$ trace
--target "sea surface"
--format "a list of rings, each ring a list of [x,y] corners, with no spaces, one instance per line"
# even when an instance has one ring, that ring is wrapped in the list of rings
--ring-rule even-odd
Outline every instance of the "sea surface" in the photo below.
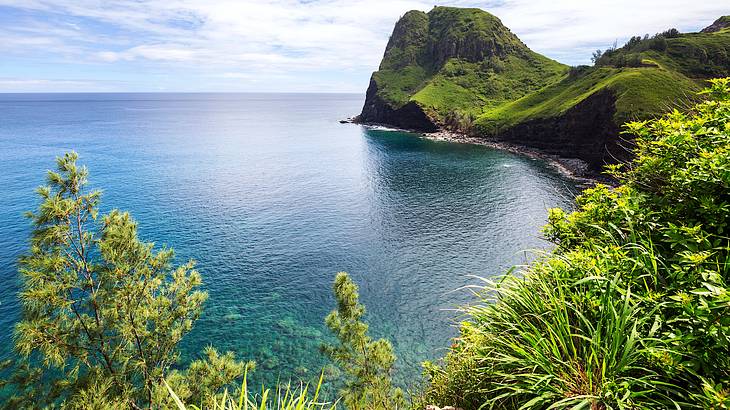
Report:
[[[17,259],[27,247],[30,226],[23,213],[39,205],[34,189],[44,183],[45,171],[53,167],[55,157],[74,149],[90,170],[90,187],[103,189],[102,210],[117,208],[130,211],[139,223],[141,239],[176,249],[176,263],[196,259],[209,297],[202,317],[182,343],[182,362],[191,361],[207,345],[236,352],[238,358],[257,360],[256,382],[317,377],[327,362],[318,349],[329,336],[322,319],[335,307],[330,285],[337,271],[348,271],[358,283],[373,336],[391,339],[398,357],[397,380],[407,385],[419,379],[421,361],[440,357],[456,333],[456,325],[462,318],[455,308],[474,300],[465,286],[481,283],[476,277],[492,277],[530,258],[530,250],[550,247],[539,235],[549,207],[571,208],[576,186],[539,161],[479,146],[427,141],[413,134],[337,123],[361,110],[363,95],[331,94],[0,94],[0,361],[12,355],[12,328],[19,318]]]

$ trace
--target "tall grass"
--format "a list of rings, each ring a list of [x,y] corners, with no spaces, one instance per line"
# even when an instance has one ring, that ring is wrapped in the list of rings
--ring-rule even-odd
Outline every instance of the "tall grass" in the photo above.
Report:
[[[547,258],[535,263],[524,272],[511,272],[498,281],[488,280],[478,290],[479,303],[465,309],[469,322],[462,324],[461,336],[453,346],[444,367],[427,365],[427,373],[432,381],[427,395],[430,401],[442,405],[456,405],[468,409],[583,409],[684,408],[688,403],[682,387],[671,383],[657,363],[676,354],[666,343],[655,335],[658,305],[631,291],[637,279],[650,273],[654,256],[652,250],[637,244],[596,248],[594,254],[577,253]]]
[[[426,366],[431,383],[426,396],[437,404],[456,405],[466,409],[488,408],[511,409],[726,409],[730,408],[730,261],[730,238],[726,232],[730,223],[730,78],[712,80],[704,94],[708,100],[694,106],[689,113],[673,112],[657,120],[626,124],[626,132],[634,136],[636,158],[631,163],[609,167],[607,171],[621,183],[617,187],[595,186],[576,199],[577,209],[570,214],[558,209],[551,210],[545,234],[558,248],[519,274],[509,274],[502,281],[489,283],[481,289],[479,304],[466,310],[467,320],[461,327],[461,334],[442,366]]]
[[[300,383],[298,388],[288,384],[279,384],[273,392],[269,389],[263,388],[259,394],[254,394],[248,390],[247,371],[244,377],[240,391],[237,395],[230,395],[227,390],[217,397],[210,397],[207,403],[203,403],[199,406],[184,403],[165,381],[165,385],[179,410],[336,410],[338,403],[319,402],[319,396],[323,382],[323,375],[321,375],[313,395],[309,398],[309,386]]]

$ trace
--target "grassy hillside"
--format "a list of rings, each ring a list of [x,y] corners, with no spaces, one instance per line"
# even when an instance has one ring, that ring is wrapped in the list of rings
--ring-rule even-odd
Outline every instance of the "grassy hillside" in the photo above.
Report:
[[[614,120],[617,125],[632,120],[649,118],[675,107],[667,106],[669,100],[681,104],[702,88],[705,79],[730,75],[730,29],[723,29],[717,32],[705,33],[676,34],[675,38],[666,38],[662,35],[644,39],[635,38],[622,48],[606,52],[597,62],[596,66],[575,68],[561,80],[525,97],[486,110],[476,121],[476,129],[482,134],[497,134],[502,130],[526,121],[559,116],[596,92],[609,89],[616,96]]]
[[[566,71],[565,67],[536,53],[529,52],[519,56],[510,55],[500,59],[488,60],[481,63],[472,63],[458,59],[450,59],[439,72],[425,82],[422,87],[410,98],[439,119],[451,111],[459,111],[466,114],[479,115],[490,109],[523,96],[539,89],[552,81],[558,80]]]
[[[585,159],[595,169],[600,169],[606,158],[560,148],[570,137],[583,141],[600,134],[604,136],[590,143],[599,148],[617,145],[619,126],[627,121],[649,119],[672,108],[685,108],[708,79],[730,75],[730,17],[722,17],[701,33],[681,33],[673,29],[653,36],[635,37],[622,47],[606,50],[593,66],[568,67],[532,51],[502,24],[498,18],[482,10],[436,7],[428,13],[409,11],[396,25],[379,70],[374,73],[362,117],[365,122],[382,122],[404,126],[397,121],[407,116],[412,118],[405,126],[413,127],[414,109],[422,111],[432,124],[425,128],[444,127],[544,148],[550,146],[553,153]],[[601,100],[592,99],[587,112],[594,112],[600,106],[608,113],[600,123],[582,125],[574,117],[586,116],[583,109],[561,122],[572,109],[600,94]],[[406,105],[409,110],[397,111]]]
[[[475,125],[478,132],[484,134],[499,134],[502,130],[526,121],[559,116],[597,92],[610,89],[616,97],[614,119],[617,125],[629,120],[646,118],[675,107],[668,106],[669,102],[684,101],[700,89],[699,82],[684,76],[674,71],[656,67],[636,68],[597,67],[572,76],[566,76],[561,80],[525,97],[498,106],[487,111],[478,118]]]
[[[433,119],[442,120],[449,112],[457,111],[475,116],[481,114],[484,110],[521,97],[557,80],[567,72],[567,67],[531,51],[494,16],[482,10],[445,7],[436,7],[428,13],[413,11],[406,13],[397,24],[389,42],[379,70],[372,76],[377,88],[377,96],[396,110],[411,101],[417,102]]]

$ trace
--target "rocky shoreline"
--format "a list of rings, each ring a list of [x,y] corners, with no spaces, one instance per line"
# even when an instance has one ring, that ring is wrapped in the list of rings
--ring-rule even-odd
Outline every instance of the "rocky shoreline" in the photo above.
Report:
[[[547,154],[533,148],[515,144],[483,138],[471,136],[466,134],[444,130],[440,130],[432,133],[418,133],[428,140],[479,145],[520,155],[530,158],[542,160],[546,162],[549,166],[561,174],[577,182],[582,186],[591,186],[604,180],[600,177],[592,174],[589,165],[583,160],[576,158],[567,158],[556,155]]]
[[[417,134],[423,138],[435,141],[479,145],[520,155],[527,157],[544,161],[552,168],[560,174],[573,180],[582,188],[590,187],[598,183],[606,183],[611,184],[610,180],[594,173],[587,162],[577,158],[568,158],[545,153],[530,147],[509,143],[442,129],[435,132],[425,132],[393,127],[387,124],[367,123],[360,122],[356,116],[339,122],[357,124],[367,127],[386,127],[390,129]]]

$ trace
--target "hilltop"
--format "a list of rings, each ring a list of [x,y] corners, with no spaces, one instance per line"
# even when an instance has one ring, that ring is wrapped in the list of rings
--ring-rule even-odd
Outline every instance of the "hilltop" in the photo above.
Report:
[[[699,33],[681,33],[672,29],[654,36],[634,37],[623,47],[610,49],[597,56],[595,66],[569,67],[532,51],[495,16],[483,10],[471,8],[436,7],[429,12],[409,11],[396,23],[378,71],[372,75],[363,110],[357,120],[364,123],[378,123],[427,132],[442,130],[458,131],[488,140],[505,142],[536,148],[545,153],[580,159],[586,162],[593,173],[599,172],[604,164],[629,159],[626,140],[620,135],[622,123],[652,118],[674,107],[668,105],[668,101],[689,102],[704,85],[706,79],[730,75],[730,16],[722,17]]]
[[[378,71],[372,76],[361,118],[365,122],[379,122],[403,127],[429,131],[437,129],[455,114],[477,117],[487,107],[496,107],[506,102],[515,100],[561,78],[568,71],[568,67],[532,51],[504,26],[498,18],[479,9],[469,8],[436,7],[429,12],[409,11],[396,24]]]

